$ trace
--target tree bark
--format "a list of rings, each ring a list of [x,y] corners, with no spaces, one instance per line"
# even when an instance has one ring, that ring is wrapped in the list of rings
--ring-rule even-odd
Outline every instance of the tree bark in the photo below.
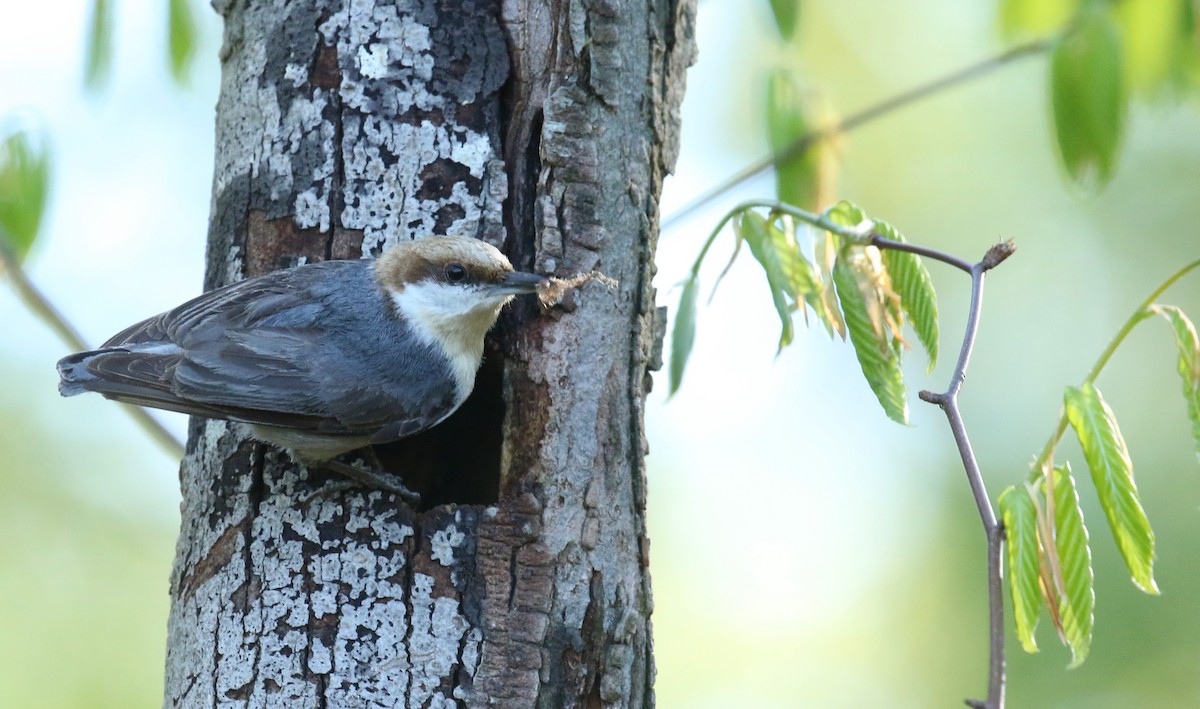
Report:
[[[684,72],[692,57],[693,0],[633,3],[614,0],[318,0],[308,3],[214,0],[226,22],[206,287],[315,259],[373,257],[397,240],[439,233],[472,235],[504,248],[519,268],[560,276],[599,269],[618,283],[588,282],[551,310],[520,302],[506,313],[491,340],[475,392],[464,409],[432,432],[379,451],[381,460],[423,493],[423,509],[413,510],[381,491],[355,490],[302,503],[327,478],[248,438],[232,423],[194,420],[182,469],[182,526],[172,575],[165,706],[393,707],[398,706],[652,706],[651,597],[646,533],[643,404],[664,320],[656,315],[652,279],[660,183],[675,159]]]

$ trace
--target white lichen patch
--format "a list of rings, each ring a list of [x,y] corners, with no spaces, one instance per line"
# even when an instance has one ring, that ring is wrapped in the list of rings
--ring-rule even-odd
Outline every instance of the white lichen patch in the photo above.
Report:
[[[311,188],[297,194],[294,207],[294,219],[298,227],[303,228],[318,227],[321,232],[327,232],[330,227],[330,212],[327,201],[318,196],[315,189]]]
[[[308,67],[302,63],[289,63],[284,69],[282,83],[277,86],[261,80],[266,72],[269,38],[245,36],[226,64],[218,110],[217,143],[222,148],[217,151],[214,169],[214,194],[217,198],[247,176],[256,181],[255,191],[274,201],[285,200],[296,209],[298,226],[329,231],[331,220],[328,203],[335,163],[335,125],[322,117],[328,105],[328,95],[323,89],[313,88],[310,96],[294,91],[308,82]],[[244,32],[273,25],[258,17],[244,22]],[[250,6],[244,11],[251,14],[276,12],[268,7]],[[315,151],[303,147],[314,143],[320,147]]]
[[[291,81],[294,87],[299,87],[308,81],[308,67],[302,64],[289,63],[286,67],[284,73],[284,78]]]
[[[381,79],[387,76],[389,62],[387,45],[381,44],[372,44],[367,46],[360,47],[357,54],[358,67],[363,76],[373,79]]]
[[[332,653],[318,637],[311,642],[308,659],[308,668],[311,673],[316,674],[329,674],[332,669]]]
[[[475,627],[471,627],[468,631],[462,646],[462,650],[459,658],[464,670],[468,676],[475,676],[480,661],[482,644],[484,639],[482,629]]]
[[[392,5],[376,4],[367,0],[352,0],[349,7],[331,15],[319,28],[326,43],[336,45],[339,57],[352,57],[358,73],[344,74],[338,90],[343,107],[365,115],[348,115],[343,122],[344,205],[340,218],[344,227],[364,231],[363,253],[375,251],[391,238],[427,235],[436,232],[476,235],[484,217],[501,223],[496,207],[507,195],[480,194],[479,185],[451,184],[443,195],[416,197],[424,192],[427,167],[441,160],[461,164],[473,178],[483,181],[489,162],[496,160],[495,150],[488,135],[457,126],[451,121],[424,121],[417,125],[391,121],[394,115],[413,111],[434,112],[455,108],[458,101],[438,94],[431,89],[434,61],[430,29]],[[451,224],[439,222],[441,211],[451,204],[457,216]]]
[[[455,551],[466,539],[466,535],[452,524],[443,529],[436,531],[431,537],[431,558],[448,568],[454,564]]]
[[[435,582],[432,577],[425,574],[415,573],[413,577],[411,602],[413,610],[411,621],[412,630],[409,640],[410,660],[412,667],[412,685],[409,698],[410,706],[425,706],[436,697],[440,701],[442,697],[440,690],[443,679],[449,676],[457,663],[458,648],[469,626],[465,618],[461,615],[459,603],[451,598],[442,597],[434,598],[432,592]]]

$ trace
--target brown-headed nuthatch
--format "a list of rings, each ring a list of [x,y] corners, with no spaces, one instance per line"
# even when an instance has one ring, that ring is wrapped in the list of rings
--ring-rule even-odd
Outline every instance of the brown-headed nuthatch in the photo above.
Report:
[[[502,307],[516,295],[535,292],[543,277],[514,271],[508,259],[492,246],[473,238],[437,236],[399,243],[373,261],[326,261],[266,274],[210,291],[169,311],[126,328],[96,350],[69,355],[58,362],[61,395],[71,396],[92,390],[117,401],[247,424],[254,437],[285,449],[300,462],[317,465],[352,450],[409,436],[438,424],[456,410],[472,391],[487,332],[495,323]]]

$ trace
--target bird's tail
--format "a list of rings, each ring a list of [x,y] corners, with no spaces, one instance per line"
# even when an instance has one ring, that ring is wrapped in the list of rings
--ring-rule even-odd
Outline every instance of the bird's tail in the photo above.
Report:
[[[73,396],[93,390],[88,384],[98,381],[98,377],[87,369],[88,360],[104,352],[103,350],[75,353],[59,360],[56,367],[60,376],[59,389],[60,394],[65,397]]]

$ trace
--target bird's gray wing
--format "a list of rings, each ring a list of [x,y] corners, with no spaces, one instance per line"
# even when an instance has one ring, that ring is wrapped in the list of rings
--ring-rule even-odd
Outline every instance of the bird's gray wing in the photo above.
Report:
[[[69,356],[59,363],[63,394],[96,391],[116,400],[203,416],[336,434],[363,432],[359,427],[342,421],[321,392],[322,364],[318,355],[320,343],[327,333],[325,324],[329,297],[341,286],[371,291],[366,262],[331,262],[252,278],[202,295],[167,312],[131,326],[108,340],[101,349]],[[364,409],[381,412],[390,405],[364,392]],[[395,417],[378,414],[380,421],[370,432]]]
[[[59,363],[64,395],[94,390],[112,399],[191,414],[333,435],[374,435],[373,443],[395,440],[432,427],[457,407],[456,392],[436,385],[448,376],[429,371],[426,358],[398,339],[388,339],[383,298],[363,262],[328,262],[253,278],[211,291],[160,315],[135,324],[109,339],[100,350],[72,355]]]

